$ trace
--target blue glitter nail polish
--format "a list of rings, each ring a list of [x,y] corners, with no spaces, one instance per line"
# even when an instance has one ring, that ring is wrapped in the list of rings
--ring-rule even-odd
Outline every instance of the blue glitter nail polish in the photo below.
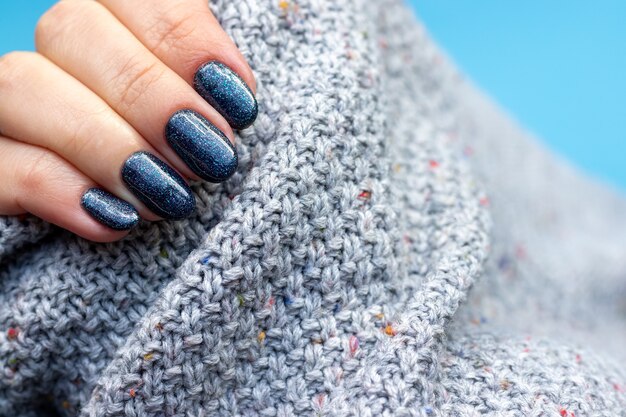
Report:
[[[171,117],[166,126],[165,135],[167,140],[170,145],[192,170],[197,175],[208,181],[218,183],[224,181],[232,175],[237,167],[238,160],[236,150],[228,138],[216,127],[200,114],[192,110],[186,109],[177,112]]]
[[[243,129],[251,125],[257,117],[258,107],[255,96],[245,82],[233,71],[222,63],[216,61],[212,61],[205,64],[199,68],[195,75],[194,82],[194,87],[198,93],[218,111],[229,123],[235,129]]]
[[[144,151],[140,151],[132,154],[125,162],[121,170],[122,179],[133,193],[154,213],[166,219],[181,219],[189,216],[195,208],[195,199],[191,190],[182,177],[170,167],[154,155]]]
[[[139,215],[132,205],[101,189],[95,188],[91,188],[84,193],[81,199],[81,205],[90,215],[103,224],[115,230],[128,230],[135,226],[139,220]]]

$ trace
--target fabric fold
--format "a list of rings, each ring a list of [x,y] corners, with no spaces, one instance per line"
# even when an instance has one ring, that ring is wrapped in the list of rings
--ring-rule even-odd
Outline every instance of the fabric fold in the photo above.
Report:
[[[472,412],[518,414],[590,411],[618,414],[624,407],[620,372],[607,356],[526,337],[525,328],[511,325],[524,307],[511,308],[513,299],[534,300],[538,271],[551,275],[546,259],[537,259],[535,268],[501,261],[517,242],[511,212],[501,202],[520,194],[502,189],[507,166],[486,164],[506,116],[491,117],[490,109],[448,61],[400,1],[331,1],[215,0],[210,7],[248,59],[258,78],[259,117],[253,127],[240,133],[237,142],[239,170],[223,184],[194,183],[199,210],[188,220],[141,225],[120,243],[99,245],[56,231],[37,246],[30,246],[3,266],[0,281],[0,363],[0,415],[36,415],[41,406],[57,409],[60,415],[104,416],[323,415],[467,415]],[[519,271],[514,293],[505,296],[509,268]],[[526,134],[511,126],[501,134],[526,144]],[[530,231],[538,213],[519,205]],[[537,315],[557,328],[558,315]],[[510,182],[521,187],[525,183],[512,173]],[[588,376],[595,382],[588,387],[579,382]],[[552,172],[558,164],[538,165]],[[577,354],[586,362],[576,368]],[[566,275],[558,270],[554,282]],[[539,312],[528,307],[528,317]],[[605,246],[617,248],[619,240]]]

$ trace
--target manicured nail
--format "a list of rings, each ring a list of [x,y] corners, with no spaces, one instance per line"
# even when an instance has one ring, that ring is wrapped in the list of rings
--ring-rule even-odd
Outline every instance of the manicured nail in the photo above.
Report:
[[[132,192],[152,211],[159,216],[168,219],[181,219],[189,216],[195,208],[195,199],[191,190],[182,177],[170,167],[154,155],[144,151],[134,152],[125,162],[121,172],[122,178]]]
[[[97,188],[91,188],[84,193],[81,199],[81,205],[90,215],[103,224],[115,230],[128,230],[135,226],[139,220],[139,215],[133,206],[125,201],[120,199],[108,192]]]
[[[192,110],[185,109],[177,112],[171,117],[166,126],[165,135],[167,140],[170,145],[192,170],[197,175],[208,181],[218,183],[224,181],[232,175],[237,167],[238,160],[236,150],[229,139],[216,127],[200,114]]]
[[[258,106],[254,95],[245,82],[233,71],[222,63],[216,61],[212,61],[205,64],[199,68],[195,75],[194,82],[194,87],[198,93],[222,115],[234,129],[243,129],[249,126],[255,121],[258,111]]]

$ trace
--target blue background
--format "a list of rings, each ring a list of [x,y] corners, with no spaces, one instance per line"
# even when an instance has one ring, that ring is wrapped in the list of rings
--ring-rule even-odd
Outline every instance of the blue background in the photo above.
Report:
[[[492,0],[409,0],[433,37],[438,41],[469,77],[482,87],[528,129],[540,136],[551,148],[557,150],[584,169],[626,190],[626,0],[536,0],[514,1]]]
[[[563,154],[582,168],[626,190],[626,1],[622,0],[528,0],[521,2],[494,0],[409,0],[431,33],[469,77],[482,87],[530,130],[536,133],[552,148]],[[38,18],[54,1],[48,0],[31,0],[20,2],[4,2],[0,7],[0,54],[16,49],[33,49],[33,29]]]

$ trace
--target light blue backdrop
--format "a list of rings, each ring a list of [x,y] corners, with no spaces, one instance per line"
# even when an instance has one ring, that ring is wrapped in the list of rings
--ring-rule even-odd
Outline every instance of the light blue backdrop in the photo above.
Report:
[[[449,53],[464,71],[531,130],[538,134],[551,146],[588,171],[626,189],[626,0],[528,0],[521,2],[494,0],[408,0],[417,11],[433,36]],[[0,4],[0,54],[16,49],[33,49],[33,29],[39,15],[55,1],[49,0],[5,1]]]
[[[626,0],[536,0],[514,1],[490,0],[409,0],[432,35],[448,52],[462,69],[529,129],[545,140],[551,148],[559,151],[588,171],[626,190]]]

